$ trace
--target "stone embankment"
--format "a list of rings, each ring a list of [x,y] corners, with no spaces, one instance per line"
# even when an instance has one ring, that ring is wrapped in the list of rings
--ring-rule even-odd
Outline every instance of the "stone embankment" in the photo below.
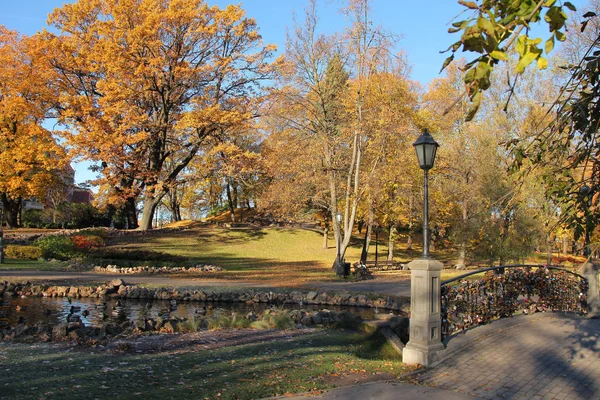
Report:
[[[279,293],[259,291],[227,292],[215,292],[200,290],[185,290],[163,288],[153,289],[128,285],[120,279],[115,279],[104,285],[96,286],[53,286],[42,284],[0,282],[0,297],[9,300],[18,297],[49,297],[168,300],[172,303],[189,301],[208,302],[234,302],[257,303],[311,305],[336,305],[373,307],[406,312],[409,303],[400,299],[385,298],[370,299],[363,295],[333,294],[314,292],[293,291],[288,293]],[[208,328],[209,320],[201,315],[191,319],[172,317],[168,313],[156,319],[144,318],[119,322],[104,322],[101,327],[86,326],[77,316],[69,321],[53,325],[40,323],[32,326],[22,323],[17,326],[0,329],[0,339],[17,339],[27,341],[75,340],[80,343],[94,344],[111,336],[139,334],[145,332],[157,332],[170,333],[184,331],[195,331]],[[299,309],[275,311],[286,314],[296,328],[304,328],[312,326],[336,326],[343,327],[348,324],[355,324],[360,321],[359,317],[347,311],[336,312],[325,309],[310,311]],[[407,317],[394,317],[398,332],[407,332]],[[263,317],[250,312],[245,318],[252,322]]]
[[[218,266],[199,264],[193,267],[153,267],[147,266],[125,267],[121,267],[116,265],[98,266],[93,267],[93,271],[97,273],[116,274],[124,274],[128,275],[139,274],[192,274],[210,272],[216,272],[223,271],[223,268]]]
[[[300,291],[281,292],[263,291],[253,289],[240,291],[215,291],[199,289],[157,288],[147,288],[127,284],[121,279],[116,279],[99,286],[53,286],[45,284],[37,284],[29,282],[21,283],[12,283],[8,282],[0,283],[0,296],[9,297],[25,296],[32,297],[104,298],[131,299],[165,300],[211,302],[228,302],[282,304],[346,306],[367,307],[376,307],[380,309],[408,313],[410,303],[409,299],[399,298],[391,296],[376,298],[370,298],[364,295],[334,292]]]

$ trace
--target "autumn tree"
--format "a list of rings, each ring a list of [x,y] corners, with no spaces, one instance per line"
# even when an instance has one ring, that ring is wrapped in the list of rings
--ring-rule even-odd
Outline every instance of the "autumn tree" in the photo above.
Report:
[[[134,206],[136,197],[141,195],[143,202],[141,229],[150,229],[154,210],[208,138],[243,122],[251,117],[258,94],[258,82],[270,76],[271,69],[266,60],[273,50],[272,46],[262,46],[255,21],[244,17],[244,12],[239,6],[211,7],[201,0],[87,0],[63,6],[50,16],[50,22],[59,34],[45,33],[48,44],[47,56],[59,77],[55,83],[62,94],[57,108],[59,119],[73,132],[68,140],[83,157],[96,163],[105,181],[114,188],[115,199]]]
[[[568,29],[570,11],[577,11],[572,3],[542,0],[534,1],[520,0],[511,2],[497,1],[487,1],[480,4],[467,1],[460,2],[467,10],[468,18],[455,22],[449,32],[460,32],[462,38],[449,47],[453,54],[444,62],[444,67],[453,61],[454,53],[460,49],[475,53],[475,58],[468,62],[464,79],[466,91],[471,101],[470,118],[474,116],[481,103],[483,92],[490,88],[492,77],[497,65],[510,59],[510,54],[516,54],[518,60],[506,82],[509,92],[513,94],[515,83],[530,64],[535,63],[539,69],[545,69],[549,64],[547,55],[552,52],[557,42],[572,41],[573,45],[567,44],[566,48],[571,53],[565,58],[572,62],[564,66],[568,71],[568,77],[563,83],[558,96],[546,106],[546,114],[552,116],[552,122],[537,124],[527,136],[510,142],[510,147],[514,154],[515,168],[536,168],[540,166],[548,172],[546,192],[560,207],[561,219],[573,229],[577,237],[582,234],[586,225],[588,231],[599,223],[598,207],[599,171],[597,142],[600,119],[600,108],[597,96],[599,72],[597,66],[600,59],[598,48],[597,14],[593,9],[577,16],[577,25]],[[592,210],[584,206],[578,191],[581,186],[591,187]],[[534,23],[549,27],[549,33],[538,37],[533,36],[530,28]],[[578,31],[585,31],[591,28],[591,35],[580,35]]]
[[[48,82],[51,77],[45,64],[37,56],[39,41],[38,36],[22,37],[0,25],[0,61],[2,65],[0,72],[0,196],[9,227],[17,227],[22,199],[34,197],[44,201],[47,191],[60,177],[61,170],[68,164],[67,152],[56,141],[52,133],[42,125],[55,95],[48,87]]]

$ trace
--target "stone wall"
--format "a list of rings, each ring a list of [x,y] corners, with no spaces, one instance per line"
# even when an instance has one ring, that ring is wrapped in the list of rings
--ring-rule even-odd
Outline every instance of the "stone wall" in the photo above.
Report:
[[[214,291],[202,289],[148,288],[127,284],[121,279],[116,279],[99,286],[55,286],[44,284],[37,284],[29,282],[22,283],[0,282],[0,296],[13,297],[21,296],[38,297],[102,298],[164,300],[220,302],[262,303],[275,304],[328,305],[366,307],[376,307],[380,309],[401,312],[408,314],[410,303],[409,299],[391,296],[371,298],[361,294],[351,294],[347,292],[339,292],[295,291],[283,292],[263,291],[254,289],[230,291]]]

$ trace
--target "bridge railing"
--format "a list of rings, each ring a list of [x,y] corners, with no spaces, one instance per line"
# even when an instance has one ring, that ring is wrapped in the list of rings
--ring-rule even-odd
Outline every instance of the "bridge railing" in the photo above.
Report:
[[[531,314],[536,312],[555,311],[571,312],[582,314],[587,313],[588,280],[579,274],[559,266],[522,264],[493,267],[464,274],[449,280],[442,282],[441,301],[442,335],[446,337],[460,331],[501,318],[509,317],[517,313]],[[484,273],[484,277],[480,279],[468,279],[473,275]]]

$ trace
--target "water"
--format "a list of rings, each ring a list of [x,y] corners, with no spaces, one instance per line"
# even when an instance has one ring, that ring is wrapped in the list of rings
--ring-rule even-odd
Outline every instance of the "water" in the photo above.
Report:
[[[4,299],[4,310],[10,326],[15,326],[19,323],[25,322],[29,325],[34,325],[38,323],[45,323],[54,325],[79,319],[87,326],[99,327],[106,322],[122,322],[127,319],[134,320],[145,318],[155,319],[166,313],[172,318],[188,318],[199,315],[210,317],[217,313],[230,313],[235,312],[242,316],[252,312],[259,314],[270,308],[290,310],[301,308],[298,304],[271,305],[264,303],[247,304],[243,303],[187,302],[179,302],[174,306],[170,301],[129,299],[125,300],[107,300],[87,298],[79,299],[56,298],[32,297],[30,298],[18,298]],[[308,311],[326,309],[337,312],[345,310],[360,316],[364,320],[374,319],[375,310],[370,308],[315,305],[303,305],[302,309]]]

